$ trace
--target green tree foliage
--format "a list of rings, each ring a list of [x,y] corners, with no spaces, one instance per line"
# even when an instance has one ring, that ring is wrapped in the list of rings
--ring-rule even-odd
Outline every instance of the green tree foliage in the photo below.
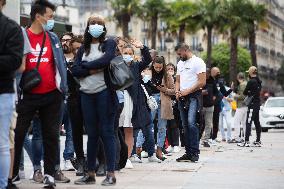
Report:
[[[129,37],[129,28],[128,26],[132,16],[140,13],[140,6],[141,8],[140,0],[108,0],[111,4],[112,7],[114,11],[114,16],[118,23],[119,27],[121,27],[123,32],[123,37]]]
[[[222,43],[221,44],[215,45],[213,46],[212,51],[212,66],[216,66],[220,68],[221,72],[221,73],[225,78],[227,82],[232,81],[230,78],[229,68],[230,64],[230,47],[228,44]],[[238,56],[236,68],[236,73],[241,72],[245,72],[251,65],[251,61],[250,54],[247,49],[238,46]],[[207,60],[207,54],[208,53],[204,52],[202,53],[202,57],[206,62]]]
[[[193,17],[197,14],[198,8],[197,4],[187,0],[175,0],[177,1],[173,1],[166,4],[166,9],[167,11],[162,15],[162,19],[166,20],[168,30],[173,33],[178,33],[178,42],[184,42],[185,40],[185,36],[186,32],[191,33],[195,32],[199,29],[198,26],[198,21],[197,19],[193,19]]]
[[[151,32],[150,31],[151,37],[151,48],[156,49],[156,40],[158,29],[158,20],[162,14],[164,14],[166,10],[165,4],[166,4],[164,0],[146,0],[142,7],[142,10],[141,15],[143,19],[145,19],[150,22]]]

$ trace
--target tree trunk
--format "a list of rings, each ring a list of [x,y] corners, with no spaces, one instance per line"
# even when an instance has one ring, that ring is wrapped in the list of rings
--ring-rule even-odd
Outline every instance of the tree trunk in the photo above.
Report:
[[[207,30],[208,34],[207,39],[207,67],[210,68],[211,68],[212,58],[212,27],[208,27]]]
[[[129,36],[129,23],[130,19],[127,17],[130,17],[126,14],[121,17],[122,18],[121,21],[122,27],[123,37],[128,38]]]
[[[186,27],[185,23],[184,23],[180,25],[179,28],[179,43],[184,43],[185,41],[185,25]]]
[[[250,32],[249,37],[249,43],[250,53],[251,57],[252,65],[257,67],[257,63],[256,48],[256,32],[254,27],[253,30]]]
[[[231,32],[231,44],[230,43],[231,47],[230,52],[231,52],[230,57],[230,70],[229,68],[230,74],[230,81],[234,81],[235,82],[237,78],[236,79],[237,73],[237,64],[238,52],[237,48],[238,44],[238,37],[234,37],[232,34],[234,32]]]
[[[151,47],[152,49],[156,49],[156,44],[157,28],[158,18],[158,14],[155,14],[151,19],[151,30],[152,28],[151,35]]]

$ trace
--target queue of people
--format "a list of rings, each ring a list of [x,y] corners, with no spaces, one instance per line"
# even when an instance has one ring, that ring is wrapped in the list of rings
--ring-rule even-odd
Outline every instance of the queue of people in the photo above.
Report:
[[[261,82],[257,76],[257,67],[251,67],[248,71],[250,79],[246,84],[244,73],[238,73],[238,86],[226,87],[220,76],[220,71],[218,67],[206,68],[205,62],[194,54],[188,45],[184,43],[178,44],[175,50],[179,60],[176,65],[167,62],[156,50],[151,50],[138,40],[112,36],[108,36],[104,18],[99,15],[90,16],[83,36],[66,33],[59,38],[53,31],[55,6],[48,1],[37,0],[31,6],[31,26],[23,30],[0,12],[0,24],[7,26],[1,31],[0,78],[0,129],[2,130],[0,140],[0,189],[18,188],[15,184],[24,178],[23,147],[28,153],[34,168],[33,180],[38,183],[43,183],[45,188],[54,188],[57,183],[69,183],[70,179],[65,176],[63,171],[76,171],[76,176],[82,176],[73,183],[77,185],[96,184],[96,176],[106,176],[101,185],[111,186],[116,184],[115,172],[123,168],[134,169],[136,163],[142,163],[141,157],[147,157],[150,163],[161,163],[166,160],[165,154],[180,152],[181,147],[185,147],[185,154],[175,160],[179,162],[195,162],[199,161],[200,146],[209,147],[216,144],[219,129],[224,142],[235,143],[243,147],[249,147],[252,121],[256,125],[257,138],[253,145],[261,146],[261,129],[258,116],[260,101]],[[118,89],[114,88],[109,70],[110,66],[118,56],[126,66],[132,84]],[[63,124],[66,131],[65,147],[63,153],[64,165],[60,164],[60,128]],[[229,117],[232,101],[237,101],[237,108],[235,112],[234,131],[232,135]],[[83,133],[88,134],[87,151],[84,151]],[[5,0],[0,0],[1,11],[5,4]],[[32,141],[28,136],[32,127]],[[17,84],[13,81],[17,72]],[[224,129],[224,122],[227,126],[227,135]]]

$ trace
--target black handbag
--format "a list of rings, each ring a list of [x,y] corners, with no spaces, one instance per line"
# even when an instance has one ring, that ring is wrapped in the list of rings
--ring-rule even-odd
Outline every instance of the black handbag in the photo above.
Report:
[[[111,85],[113,89],[118,90],[123,90],[129,87],[133,84],[134,80],[134,77],[131,71],[125,61],[124,61],[122,56],[116,56],[113,60],[112,58],[110,65],[108,69],[108,73],[110,80]]]
[[[246,96],[244,100],[244,104],[247,106],[249,106],[252,102],[254,98],[254,96]]]
[[[20,85],[19,85],[21,89],[25,92],[29,92],[34,88],[36,87],[41,83],[42,79],[42,78],[39,72],[38,71],[43,50],[46,38],[46,34],[44,31],[44,35],[42,43],[40,52],[38,58],[36,67],[28,71],[24,72],[20,81]]]

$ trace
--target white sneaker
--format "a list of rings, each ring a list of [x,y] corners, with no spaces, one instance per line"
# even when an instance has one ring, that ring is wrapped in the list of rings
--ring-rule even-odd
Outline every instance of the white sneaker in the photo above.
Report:
[[[25,174],[24,170],[19,170],[19,175],[20,179],[25,179]]]
[[[220,143],[221,143],[221,140],[217,138],[216,137],[215,142]]]
[[[217,144],[216,140],[210,140],[210,144],[213,146],[217,146]]]
[[[141,158],[148,158],[148,153],[146,151],[142,151],[141,154]]]
[[[151,162],[161,163],[162,161],[156,157],[156,156],[155,152],[151,157],[148,157],[148,161]]]
[[[173,153],[177,153],[181,151],[182,150],[178,147],[180,146],[174,146],[173,151]]]
[[[64,162],[64,166],[63,171],[74,171],[75,170],[70,160],[65,160]]]
[[[34,173],[33,171],[29,178],[29,180],[33,180],[33,173]]]
[[[165,150],[169,153],[172,153],[174,149],[173,148],[172,146],[167,146],[169,147]]]
[[[135,154],[128,159],[133,163],[142,163],[142,160],[137,156],[139,155]]]
[[[125,166],[125,169],[133,169],[134,168],[130,160],[128,159]]]

